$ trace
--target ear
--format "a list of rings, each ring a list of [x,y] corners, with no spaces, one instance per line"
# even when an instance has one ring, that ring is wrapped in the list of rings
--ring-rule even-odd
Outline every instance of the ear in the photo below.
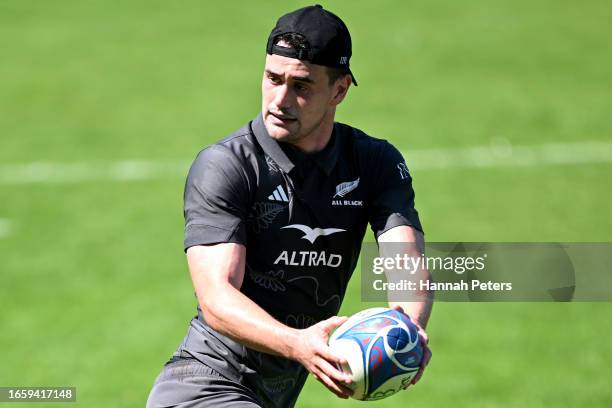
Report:
[[[335,106],[341,103],[346,96],[352,82],[350,74],[337,79],[333,86],[333,96],[331,104]]]

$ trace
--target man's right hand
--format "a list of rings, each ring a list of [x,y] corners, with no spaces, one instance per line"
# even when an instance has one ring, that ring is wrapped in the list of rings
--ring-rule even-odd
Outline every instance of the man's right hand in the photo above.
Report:
[[[336,354],[327,344],[330,333],[337,327],[346,321],[348,317],[342,317],[334,316],[305,329],[299,330],[298,337],[298,342],[295,346],[293,358],[299,362],[320,382],[340,398],[347,399],[353,392],[344,386],[344,384],[350,384],[352,380],[350,375],[339,370],[336,367],[346,363],[347,360]]]

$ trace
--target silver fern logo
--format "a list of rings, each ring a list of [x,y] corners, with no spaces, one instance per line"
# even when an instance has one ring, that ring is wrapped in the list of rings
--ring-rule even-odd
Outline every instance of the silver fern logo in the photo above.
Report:
[[[255,202],[250,214],[247,219],[247,223],[253,228],[254,232],[258,234],[264,230],[268,229],[275,219],[287,206],[286,204],[271,203],[265,202]]]
[[[341,183],[336,186],[336,192],[333,198],[340,197],[344,197],[352,191],[357,188],[359,184],[360,178],[355,179],[357,180]]]

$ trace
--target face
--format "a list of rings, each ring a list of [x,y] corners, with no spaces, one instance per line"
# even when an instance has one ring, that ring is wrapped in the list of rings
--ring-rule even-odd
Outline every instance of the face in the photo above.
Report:
[[[317,132],[327,120],[333,122],[335,107],[343,98],[346,90],[339,89],[338,83],[330,85],[326,67],[278,55],[267,55],[262,84],[262,114],[266,128],[270,136],[276,140],[295,144]]]

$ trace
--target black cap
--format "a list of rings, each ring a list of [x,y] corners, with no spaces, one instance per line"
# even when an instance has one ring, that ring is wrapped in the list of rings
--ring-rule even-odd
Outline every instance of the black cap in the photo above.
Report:
[[[289,13],[279,18],[268,39],[267,46],[267,53],[308,61],[315,64],[338,68],[346,67],[352,78],[353,84],[358,85],[349,67],[350,60],[352,53],[351,38],[347,27],[339,17],[325,9],[320,5],[315,5],[302,8]],[[297,49],[285,47],[274,44],[278,36],[289,33],[301,34],[307,41],[307,49]]]

